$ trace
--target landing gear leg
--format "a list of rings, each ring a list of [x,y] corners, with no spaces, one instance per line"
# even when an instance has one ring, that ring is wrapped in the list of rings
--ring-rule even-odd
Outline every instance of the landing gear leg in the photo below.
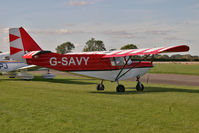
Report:
[[[97,90],[104,90],[103,79],[100,83],[100,84],[97,85]]]
[[[124,85],[118,83],[120,82],[117,80],[117,84],[118,84],[116,88],[116,92],[125,92],[125,88]]]
[[[47,73],[42,75],[43,78],[48,79],[54,79],[55,75],[51,73],[50,74],[50,69],[48,69]]]
[[[139,91],[143,91],[144,89],[144,85],[139,81],[140,77],[141,76],[137,76],[137,80],[135,81],[137,81],[136,90]]]

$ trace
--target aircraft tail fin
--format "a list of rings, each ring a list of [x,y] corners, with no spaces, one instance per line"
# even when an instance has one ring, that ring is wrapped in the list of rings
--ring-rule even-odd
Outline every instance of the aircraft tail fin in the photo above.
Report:
[[[11,58],[18,61],[22,61],[25,62],[25,59],[22,58],[22,56],[31,51],[35,51],[42,50],[38,45],[25,30],[25,29],[21,27],[19,28],[10,28],[9,31],[9,36],[10,50],[10,54]]]

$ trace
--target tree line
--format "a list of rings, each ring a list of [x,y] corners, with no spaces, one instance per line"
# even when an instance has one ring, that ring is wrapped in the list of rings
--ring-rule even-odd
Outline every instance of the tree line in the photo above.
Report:
[[[151,60],[153,58],[154,61],[199,61],[199,56],[193,56],[189,54],[182,55],[180,54],[175,54],[170,56],[165,54],[166,55],[155,55],[148,58],[147,59],[147,60]],[[92,38],[86,42],[84,47],[82,51],[84,52],[95,51],[106,51],[105,45],[102,40],[97,40],[94,38]],[[62,54],[70,53],[71,52],[75,49],[75,45],[73,43],[69,42],[64,42],[56,47],[56,52]],[[134,44],[126,44],[120,48],[120,50],[131,49],[137,49],[138,47]],[[144,56],[132,56],[132,59],[136,60],[140,60],[144,58]],[[118,49],[111,49],[108,51],[113,51]]]

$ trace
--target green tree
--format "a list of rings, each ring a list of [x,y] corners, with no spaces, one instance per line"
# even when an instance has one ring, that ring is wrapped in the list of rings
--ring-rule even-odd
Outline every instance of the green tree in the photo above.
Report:
[[[121,50],[130,49],[137,49],[137,46],[133,44],[129,44],[125,45],[120,48]]]
[[[56,51],[58,53],[63,54],[71,52],[71,49],[72,51],[75,47],[73,43],[69,42],[64,42],[66,43],[62,43],[62,44],[57,46]]]
[[[175,54],[170,57],[172,59],[182,59],[182,55],[178,54]]]
[[[199,56],[195,56],[197,55],[193,56],[193,60],[199,60]]]
[[[95,38],[91,38],[91,39],[87,41],[85,46],[84,47],[83,51],[85,52],[90,51],[105,51],[106,49],[104,44],[103,41],[99,40],[95,40]]]
[[[182,55],[182,59],[193,60],[193,57],[189,54],[185,54],[187,55]]]
[[[165,59],[166,60],[167,59],[168,61],[169,57],[168,55],[160,55],[158,59]]]

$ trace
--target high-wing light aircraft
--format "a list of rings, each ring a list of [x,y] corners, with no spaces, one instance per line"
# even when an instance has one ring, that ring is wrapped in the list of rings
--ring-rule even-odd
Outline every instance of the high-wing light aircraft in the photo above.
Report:
[[[142,61],[132,61],[130,56],[141,55],[147,55],[147,56],[161,53],[172,52],[185,52],[189,50],[189,47],[185,45],[172,46],[168,47],[150,48],[139,49],[125,50],[112,51],[94,52],[69,53],[63,55],[56,53],[50,51],[42,50],[38,45],[22,27],[18,28],[13,28],[9,29],[11,58],[15,59],[13,60],[23,61],[31,65],[36,65],[52,69],[74,73],[97,78],[102,79],[101,83],[97,85],[97,90],[104,90],[103,80],[116,81],[118,85],[117,84],[116,91],[119,92],[124,92],[125,90],[124,85],[119,84],[119,80],[123,80],[131,78],[136,77],[138,82],[136,86],[137,91],[143,91],[144,85],[138,79],[145,74],[149,69],[153,67],[152,62]]]

